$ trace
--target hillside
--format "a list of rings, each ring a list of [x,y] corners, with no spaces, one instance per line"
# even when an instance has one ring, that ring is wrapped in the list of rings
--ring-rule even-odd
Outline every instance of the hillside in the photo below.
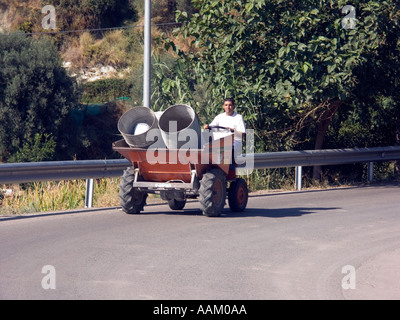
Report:
[[[72,75],[76,76],[80,82],[94,81],[109,78],[124,78],[129,77],[138,72],[142,65],[144,0],[90,0],[84,1],[72,0],[68,1],[56,0],[52,2],[56,10],[56,29],[57,33],[50,35],[55,41],[64,60],[64,66],[70,70]],[[49,31],[42,28],[42,20],[46,15],[40,11],[47,2],[43,0],[0,0],[0,32],[10,32],[23,31],[27,33],[33,33]],[[175,9],[191,11],[190,0],[157,0],[152,2],[152,23],[156,25],[152,27],[153,40],[163,33],[170,33],[174,26],[164,24],[175,21]],[[154,42],[153,50],[160,53],[159,49]]]
[[[51,39],[55,45],[51,49],[59,52],[65,68],[70,76],[76,79],[77,85],[73,99],[68,100],[69,106],[70,124],[67,131],[60,135],[56,133],[52,136],[40,135],[45,131],[36,127],[39,137],[22,131],[19,140],[12,138],[16,148],[6,154],[0,150],[0,161],[33,161],[24,156],[26,151],[37,145],[38,148],[46,147],[48,142],[57,141],[57,148],[65,148],[60,152],[53,149],[45,160],[63,159],[97,159],[115,157],[110,145],[119,135],[116,123],[126,108],[141,104],[142,98],[143,30],[144,0],[51,0],[56,12],[56,30],[43,30],[42,21],[48,13],[42,13],[43,6],[49,3],[44,0],[0,0],[0,32],[7,40],[7,34],[22,32],[29,34],[32,38],[42,40]],[[157,38],[164,34],[171,37],[175,25],[167,24],[175,21],[175,9],[183,10],[190,9],[191,0],[152,0],[152,24],[153,52],[159,61],[175,61],[175,57],[170,53],[162,49],[162,45],[157,44]],[[32,67],[38,60],[38,53],[32,62]],[[64,137],[69,143],[60,142]],[[8,126],[3,120],[2,126]],[[20,106],[26,106],[23,101]]]

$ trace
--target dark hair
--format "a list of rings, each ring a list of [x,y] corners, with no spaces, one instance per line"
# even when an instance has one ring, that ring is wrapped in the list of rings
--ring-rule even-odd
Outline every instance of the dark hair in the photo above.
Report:
[[[224,101],[224,103],[227,101],[231,102],[234,106],[235,104],[234,98],[225,98]]]

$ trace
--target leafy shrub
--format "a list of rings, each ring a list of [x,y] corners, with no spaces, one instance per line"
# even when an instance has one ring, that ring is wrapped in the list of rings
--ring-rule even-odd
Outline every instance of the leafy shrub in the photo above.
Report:
[[[10,157],[9,162],[37,162],[51,160],[54,158],[56,144],[53,138],[48,134],[44,134],[44,135],[37,133],[33,139],[30,138],[28,142],[24,142],[23,147],[18,150],[14,155]]]
[[[52,136],[57,146],[59,154],[63,154],[62,146],[68,143],[62,138],[69,139],[61,134],[67,128],[66,123],[69,113],[77,103],[78,95],[75,83],[67,74],[62,65],[60,55],[52,42],[44,38],[37,40],[21,34],[8,35],[0,34],[0,61],[1,65],[0,72],[0,160],[6,161],[24,147],[26,142],[35,144],[35,134]]]
[[[111,78],[109,79],[103,79],[85,83],[84,86],[84,91],[82,99],[82,102],[87,103],[98,103],[107,102],[115,99],[121,97],[125,97],[130,96],[130,92],[131,86],[130,81],[125,79],[119,78]]]

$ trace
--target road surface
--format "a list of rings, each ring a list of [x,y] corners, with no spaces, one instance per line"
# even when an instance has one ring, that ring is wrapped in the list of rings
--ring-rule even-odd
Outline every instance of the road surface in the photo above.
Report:
[[[311,191],[261,194],[251,196],[245,213],[233,213],[226,207],[221,217],[209,218],[202,216],[197,201],[188,202],[184,210],[172,212],[166,204],[146,206],[143,214],[129,216],[116,208],[27,215],[16,218],[0,217],[0,299],[306,299],[400,299],[400,230],[399,185],[365,187]]]

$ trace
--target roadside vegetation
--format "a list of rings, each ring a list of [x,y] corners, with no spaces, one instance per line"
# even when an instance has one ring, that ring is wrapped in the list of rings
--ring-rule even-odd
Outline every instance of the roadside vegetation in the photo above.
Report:
[[[85,192],[86,184],[85,180],[72,180],[70,181],[46,182],[29,183],[29,184],[11,186],[9,190],[9,194],[0,194],[0,214],[7,215],[39,212],[69,210],[79,208],[84,208],[85,202]],[[95,181],[93,200],[94,207],[111,207],[119,205],[118,192],[119,179],[100,179]]]
[[[176,103],[188,103],[195,109],[202,123],[207,123],[221,111],[221,100],[229,95],[235,97],[238,112],[244,115],[247,127],[255,130],[255,152],[385,146],[400,145],[400,4],[394,0],[377,1],[367,0],[352,1],[355,10],[355,28],[343,27],[345,15],[341,11],[348,1],[340,0],[325,1],[313,0],[290,1],[254,0],[154,0],[152,4],[152,107],[156,112]],[[7,32],[0,33],[0,162],[118,158],[111,148],[112,141],[120,139],[117,124],[119,117],[128,109],[142,103],[143,23],[144,0],[118,0],[53,1],[57,15],[57,34],[31,34],[43,31],[41,8],[48,3],[43,0],[7,0],[0,8],[4,21],[9,21]],[[11,212],[38,210],[59,210],[82,206],[82,182],[53,182],[1,188],[16,190],[11,202],[0,189],[1,208]],[[364,164],[340,166],[304,168],[304,187],[342,185],[365,181],[366,171]],[[247,178],[251,190],[292,188],[294,183],[293,168],[258,170]],[[400,162],[375,164],[376,179],[399,179]],[[102,182],[98,189],[110,188],[105,197],[114,198],[114,181]]]

